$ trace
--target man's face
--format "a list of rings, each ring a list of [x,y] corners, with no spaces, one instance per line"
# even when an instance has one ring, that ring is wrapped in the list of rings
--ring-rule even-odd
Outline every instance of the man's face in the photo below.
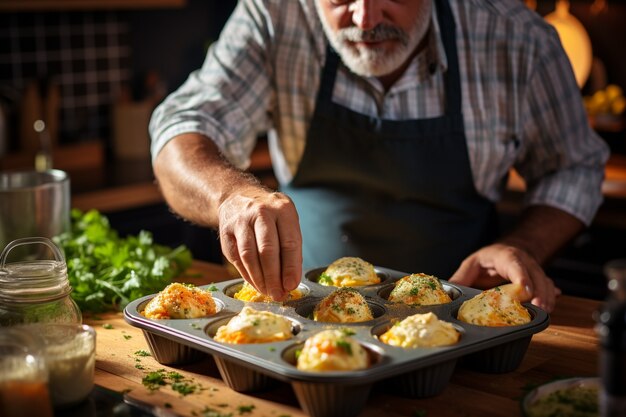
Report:
[[[362,76],[381,76],[389,74],[398,69],[410,58],[427,31],[430,23],[432,0],[315,0],[319,16],[330,43],[340,56],[345,64],[355,73]]]

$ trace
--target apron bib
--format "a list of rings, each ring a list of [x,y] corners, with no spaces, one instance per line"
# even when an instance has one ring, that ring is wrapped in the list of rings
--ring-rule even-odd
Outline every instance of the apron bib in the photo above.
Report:
[[[332,102],[332,94],[340,57],[328,47],[314,114],[307,136],[305,151],[294,179],[281,190],[291,197],[298,211],[303,240],[304,268],[324,266],[343,256],[358,256],[373,264],[411,273],[421,272],[448,279],[467,255],[494,239],[497,234],[497,221],[494,204],[476,192],[468,155],[461,109],[461,87],[456,46],[454,19],[447,0],[441,0],[437,2],[438,17],[449,65],[445,77],[446,110],[443,116],[433,118],[395,121],[366,116]]]

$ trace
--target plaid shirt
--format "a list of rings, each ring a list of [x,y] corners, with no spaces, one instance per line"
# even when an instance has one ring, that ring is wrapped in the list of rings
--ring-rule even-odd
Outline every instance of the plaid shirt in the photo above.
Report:
[[[570,64],[552,27],[518,0],[449,0],[455,17],[463,100],[463,113],[470,162],[477,191],[492,201],[497,201],[504,189],[509,168],[514,167],[527,183],[526,204],[544,204],[564,210],[589,224],[602,201],[601,187],[608,148],[589,126]],[[246,169],[258,136],[267,132],[275,173],[280,183],[288,183],[296,172],[305,146],[307,131],[314,112],[327,41],[312,0],[241,0],[216,43],[210,48],[202,68],[192,73],[186,82],[157,108],[150,123],[153,159],[170,139],[182,133],[197,132],[213,139],[228,160],[239,168]],[[444,112],[443,74],[446,70],[446,57],[440,38],[434,7],[428,48],[415,57],[402,77],[386,92],[376,78],[360,78],[343,66],[339,67],[333,94],[334,101],[357,112],[378,118],[398,120],[436,117]]]

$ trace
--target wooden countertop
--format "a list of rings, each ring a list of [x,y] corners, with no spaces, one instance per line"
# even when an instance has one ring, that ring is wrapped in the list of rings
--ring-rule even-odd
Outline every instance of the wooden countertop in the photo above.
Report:
[[[593,328],[592,314],[600,306],[598,302],[581,298],[562,296],[558,300],[549,328],[534,336],[523,361],[517,370],[506,374],[484,374],[457,367],[451,381],[440,395],[426,399],[409,399],[372,390],[366,407],[360,415],[364,417],[451,416],[521,416],[519,401],[529,386],[547,382],[558,377],[581,376],[593,376],[597,374],[598,360],[598,344]],[[129,395],[152,404],[163,406],[182,416],[200,416],[207,407],[215,410],[224,415],[259,417],[304,417],[290,386],[282,383],[275,388],[260,393],[246,394],[233,391],[223,383],[213,362],[208,360],[195,364],[175,368],[159,364],[151,357],[138,357],[134,352],[149,349],[141,330],[127,324],[120,313],[108,313],[95,318],[85,317],[85,322],[97,329],[96,384],[117,391],[131,390]],[[196,384],[201,384],[203,390],[183,397],[166,386],[152,393],[142,385],[142,379],[147,373],[159,369],[176,371]],[[197,277],[185,280],[200,285],[232,278],[222,266],[196,262],[192,268]],[[110,324],[113,328],[106,329],[103,324]],[[248,414],[249,406],[254,406]]]

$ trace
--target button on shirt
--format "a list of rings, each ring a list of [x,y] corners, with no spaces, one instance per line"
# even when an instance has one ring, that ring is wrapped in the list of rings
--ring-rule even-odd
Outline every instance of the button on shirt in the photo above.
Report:
[[[542,204],[562,209],[589,225],[602,201],[601,187],[608,148],[589,126],[570,64],[552,27],[518,0],[449,0],[457,24],[456,35],[462,86],[463,114],[470,162],[476,191],[492,201],[497,201],[504,189],[509,170],[514,167],[527,183],[526,204]],[[239,2],[218,40],[209,50],[202,68],[192,73],[186,82],[157,108],[150,123],[153,159],[170,139],[183,133],[196,132],[211,138],[230,162],[239,168],[246,169],[258,136],[267,132],[275,173],[280,183],[286,184],[293,178],[304,150],[308,126],[314,112],[316,96],[325,59],[326,38],[315,8],[315,0],[244,0]],[[434,6],[427,46],[414,58],[401,78],[387,92],[376,78],[360,78],[344,66],[339,68],[333,94],[334,101],[355,111],[375,118],[399,120],[439,117],[445,109],[443,77],[447,67]]]

